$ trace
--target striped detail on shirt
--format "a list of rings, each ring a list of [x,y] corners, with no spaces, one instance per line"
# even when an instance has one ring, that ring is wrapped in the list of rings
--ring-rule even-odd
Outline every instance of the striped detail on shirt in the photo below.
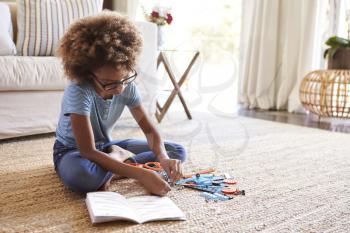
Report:
[[[17,45],[18,55],[31,56],[50,56],[54,55],[57,46],[60,38],[62,37],[71,23],[78,19],[95,14],[101,11],[102,9],[103,0],[17,0],[18,13],[18,33],[16,47]]]

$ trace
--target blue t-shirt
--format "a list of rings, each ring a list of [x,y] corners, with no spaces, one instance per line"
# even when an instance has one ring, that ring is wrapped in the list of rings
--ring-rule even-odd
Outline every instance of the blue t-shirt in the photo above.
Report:
[[[76,141],[72,130],[70,114],[74,113],[87,116],[90,116],[91,123],[95,140],[95,144],[104,143],[111,140],[111,133],[118,119],[127,105],[129,109],[131,109],[139,105],[141,100],[136,85],[132,83],[125,87],[124,91],[118,95],[113,95],[112,99],[105,100],[97,94],[93,87],[90,83],[86,82],[82,84],[78,84],[74,82],[71,82],[64,92],[61,108],[61,111],[58,124],[56,131],[57,140],[66,146],[69,147],[77,148]]]

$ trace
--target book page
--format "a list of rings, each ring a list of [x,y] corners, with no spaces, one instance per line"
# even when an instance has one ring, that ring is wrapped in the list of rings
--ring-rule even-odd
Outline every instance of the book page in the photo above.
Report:
[[[186,219],[185,215],[175,204],[172,200],[167,197],[151,196],[140,196],[138,197],[134,197],[127,199],[131,208],[135,211],[139,218],[141,223],[155,220],[184,220]]]
[[[121,195],[117,193],[113,192],[91,192],[87,194],[86,200],[91,219],[93,223],[103,222],[115,220],[120,219],[128,219],[133,221],[138,222],[137,216],[136,216],[134,211],[129,205],[127,200]]]

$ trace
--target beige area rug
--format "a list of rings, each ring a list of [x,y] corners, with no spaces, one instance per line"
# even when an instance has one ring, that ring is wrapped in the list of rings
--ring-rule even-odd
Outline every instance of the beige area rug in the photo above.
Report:
[[[158,126],[164,138],[183,143],[188,150],[189,158],[185,166],[186,172],[215,166],[219,172],[230,172],[240,183],[240,188],[246,190],[246,196],[238,196],[229,202],[206,203],[198,191],[173,189],[168,196],[187,214],[188,221],[180,222],[156,222],[138,225],[130,223],[115,222],[92,226],[84,202],[84,198],[73,193],[63,187],[53,169],[51,150],[54,137],[49,135],[8,141],[0,143],[0,232],[258,232],[348,232],[350,228],[350,135],[337,133],[242,117],[226,117],[196,113],[192,121],[186,120],[184,114],[166,119]],[[127,196],[142,195],[145,191],[130,179],[112,183],[111,189]],[[139,138],[143,136],[134,124],[124,121],[115,133],[116,138]]]

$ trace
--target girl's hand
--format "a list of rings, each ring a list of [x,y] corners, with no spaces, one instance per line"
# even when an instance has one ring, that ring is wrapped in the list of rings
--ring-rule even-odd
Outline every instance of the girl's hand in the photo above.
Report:
[[[182,165],[180,160],[174,159],[162,159],[160,161],[162,168],[166,171],[172,182],[175,182],[183,177],[182,170]]]
[[[157,195],[162,196],[166,195],[171,189],[168,183],[164,180],[162,178],[160,175],[153,171],[145,169],[140,169],[140,174],[139,179],[138,179],[141,183],[146,189],[148,191],[153,194]]]

